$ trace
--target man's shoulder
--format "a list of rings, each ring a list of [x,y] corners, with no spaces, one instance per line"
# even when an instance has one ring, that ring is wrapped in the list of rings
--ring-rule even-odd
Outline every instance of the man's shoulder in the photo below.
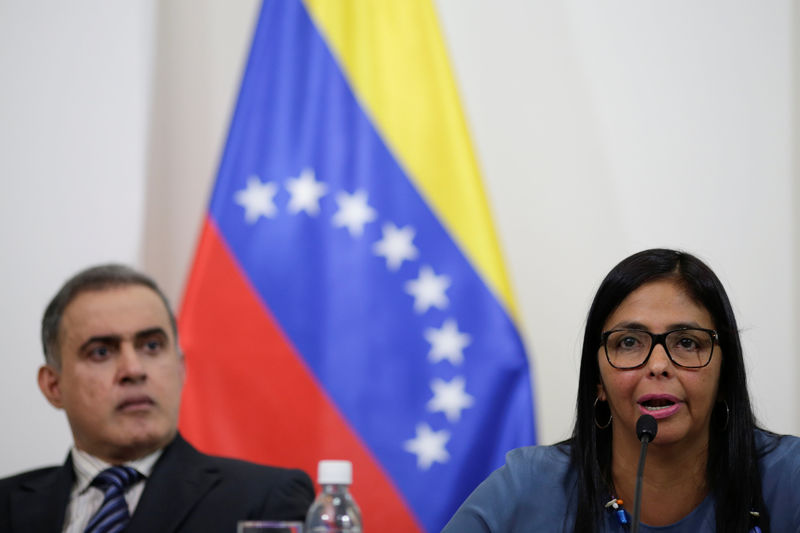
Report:
[[[239,519],[303,520],[314,497],[313,485],[308,475],[302,470],[263,465],[243,460],[212,455],[199,451],[178,435],[174,441],[166,448],[156,464],[143,494],[137,512],[159,516],[165,513],[189,513],[185,527],[185,531],[204,530],[229,530]],[[174,495],[180,495],[181,501],[175,501]]]
[[[179,434],[170,449],[165,451],[169,457],[168,461],[174,462],[175,466],[188,467],[218,474],[222,478],[227,486],[235,486],[245,489],[249,487],[258,488],[262,491],[272,488],[291,493],[299,493],[306,497],[313,497],[313,485],[307,473],[300,469],[265,465],[239,459],[204,453],[193,446]]]
[[[65,504],[69,488],[70,478],[63,465],[35,469],[16,474],[0,479],[0,531],[12,531],[11,521],[12,515],[16,515],[18,521],[24,524],[33,523],[44,524],[58,513],[59,506]],[[23,530],[37,531],[46,529],[24,527]]]
[[[275,482],[289,481],[295,479],[306,480],[310,483],[310,478],[304,471],[300,469],[266,465],[229,457],[205,454],[199,452],[209,467],[216,468],[227,476],[243,479],[251,479],[259,481],[264,480],[271,480]]]
[[[44,482],[50,481],[63,466],[49,466],[21,472],[4,478],[0,478],[0,493],[5,493],[19,487],[32,487]]]

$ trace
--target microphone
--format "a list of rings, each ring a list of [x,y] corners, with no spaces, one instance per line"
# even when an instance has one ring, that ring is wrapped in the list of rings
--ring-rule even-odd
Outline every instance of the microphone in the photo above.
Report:
[[[638,533],[640,519],[642,478],[648,444],[654,439],[657,433],[658,425],[656,419],[652,416],[648,414],[644,414],[637,419],[636,428],[636,432],[638,438],[642,444],[639,462],[637,472],[635,494],[634,509],[631,533]]]
[[[636,431],[638,439],[644,443],[645,438],[648,444],[650,442],[656,437],[658,426],[656,419],[652,416],[648,414],[644,414],[639,417],[636,426]]]

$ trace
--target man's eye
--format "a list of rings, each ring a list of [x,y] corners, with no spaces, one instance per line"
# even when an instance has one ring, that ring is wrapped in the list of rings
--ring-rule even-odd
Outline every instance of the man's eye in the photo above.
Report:
[[[149,340],[144,343],[144,349],[149,352],[157,352],[162,350],[164,346],[164,342],[160,340]]]
[[[111,352],[107,346],[99,346],[92,348],[89,352],[89,356],[94,359],[104,359],[108,357]]]

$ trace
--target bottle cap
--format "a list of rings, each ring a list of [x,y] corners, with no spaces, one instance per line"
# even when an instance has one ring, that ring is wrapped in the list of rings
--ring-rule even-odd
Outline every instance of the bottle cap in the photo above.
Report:
[[[341,484],[350,485],[352,482],[352,462],[345,460],[323,460],[318,463],[318,483],[322,485],[329,484]]]

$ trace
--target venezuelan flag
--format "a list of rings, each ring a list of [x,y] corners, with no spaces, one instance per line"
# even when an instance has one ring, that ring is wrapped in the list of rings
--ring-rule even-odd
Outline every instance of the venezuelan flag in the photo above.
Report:
[[[298,466],[313,474],[320,458],[350,459],[354,464],[354,495],[362,509],[366,531],[439,531],[469,492],[503,460],[506,450],[535,442],[528,363],[514,319],[512,298],[435,12],[429,1],[393,0],[378,1],[264,0],[229,134],[179,317],[188,372],[179,427],[203,451],[274,464]]]

